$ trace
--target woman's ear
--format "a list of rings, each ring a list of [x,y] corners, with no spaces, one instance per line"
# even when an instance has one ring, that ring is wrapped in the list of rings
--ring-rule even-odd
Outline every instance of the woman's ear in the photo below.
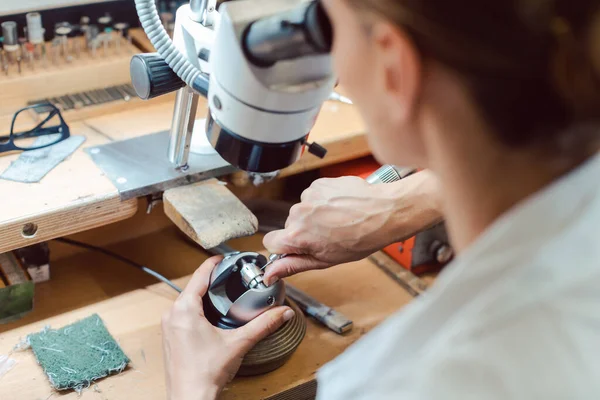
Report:
[[[403,125],[412,117],[417,100],[421,83],[422,67],[420,55],[407,34],[399,28],[385,21],[379,21],[374,24],[372,31],[372,41],[374,48],[375,61],[373,59],[373,74],[378,77],[378,89],[385,98],[383,103],[390,108],[388,114],[395,124]]]

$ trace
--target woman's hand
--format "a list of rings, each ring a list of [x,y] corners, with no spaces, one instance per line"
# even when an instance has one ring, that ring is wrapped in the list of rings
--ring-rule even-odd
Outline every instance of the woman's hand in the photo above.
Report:
[[[361,259],[390,244],[407,238],[441,220],[437,181],[430,172],[420,172],[395,183],[372,185],[357,177],[346,177],[316,180],[301,196],[301,202],[293,206],[286,222],[285,229],[271,232],[264,237],[264,245],[271,253],[288,255],[267,268],[264,281],[269,284],[274,280],[303,271],[324,268],[334,265]]]
[[[212,326],[203,315],[202,297],[208,289],[211,273],[222,257],[217,256],[209,259],[201,265],[169,311],[163,316],[162,326],[168,400],[196,400],[215,399],[226,383],[232,379],[240,367],[243,356],[261,339],[276,331],[283,323],[294,316],[294,312],[288,307],[279,307],[269,310],[242,327],[234,330],[223,330]]]

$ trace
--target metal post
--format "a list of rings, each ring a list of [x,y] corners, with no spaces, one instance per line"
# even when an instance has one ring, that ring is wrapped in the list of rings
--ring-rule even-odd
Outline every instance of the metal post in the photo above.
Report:
[[[204,26],[206,23],[206,16],[208,12],[207,7],[208,9],[208,0],[190,0],[190,8],[192,13],[191,17],[194,21],[202,23]]]
[[[176,96],[172,123],[170,132],[169,155],[169,160],[179,169],[187,169],[188,158],[198,102],[198,95],[193,92],[190,88],[186,86],[178,90]]]

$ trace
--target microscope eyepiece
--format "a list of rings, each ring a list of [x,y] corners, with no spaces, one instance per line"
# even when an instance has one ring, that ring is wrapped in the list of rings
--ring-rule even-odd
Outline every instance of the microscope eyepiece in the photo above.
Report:
[[[243,37],[243,48],[247,59],[255,65],[261,67],[270,67],[278,61],[293,59],[304,56],[330,53],[333,35],[330,21],[320,1],[317,0],[305,3],[287,12],[257,20],[248,26]]]

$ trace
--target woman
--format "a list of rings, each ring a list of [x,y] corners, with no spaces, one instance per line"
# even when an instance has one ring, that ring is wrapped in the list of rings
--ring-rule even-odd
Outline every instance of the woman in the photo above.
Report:
[[[420,185],[443,194],[439,197],[457,259],[446,268],[430,291],[374,330],[318,373],[318,398],[329,399],[376,398],[427,399],[596,399],[600,397],[600,239],[600,158],[597,154],[600,144],[600,6],[597,0],[530,0],[489,2],[464,0],[322,0],[334,26],[334,61],[339,79],[369,124],[372,153],[382,162],[426,167],[436,179],[420,175]],[[163,322],[169,399],[213,399],[235,373],[245,351],[291,316],[291,309],[281,308],[268,312],[237,331],[217,331],[201,317],[200,295],[205,292],[210,271],[218,260],[210,259],[199,270]],[[359,194],[348,194],[355,181],[340,189],[339,181],[322,181],[304,195],[301,203],[292,211],[285,230],[266,236],[265,245],[271,252],[296,254],[274,264],[268,275],[271,280],[299,270],[325,267],[340,261],[340,245],[370,251],[377,239],[354,237],[346,227],[371,225],[365,232],[387,229],[392,211],[364,212],[344,217],[348,205],[373,204]],[[315,233],[327,229],[338,247],[316,246]],[[393,209],[395,203],[383,194],[376,204]],[[316,215],[330,215],[327,228]]]

